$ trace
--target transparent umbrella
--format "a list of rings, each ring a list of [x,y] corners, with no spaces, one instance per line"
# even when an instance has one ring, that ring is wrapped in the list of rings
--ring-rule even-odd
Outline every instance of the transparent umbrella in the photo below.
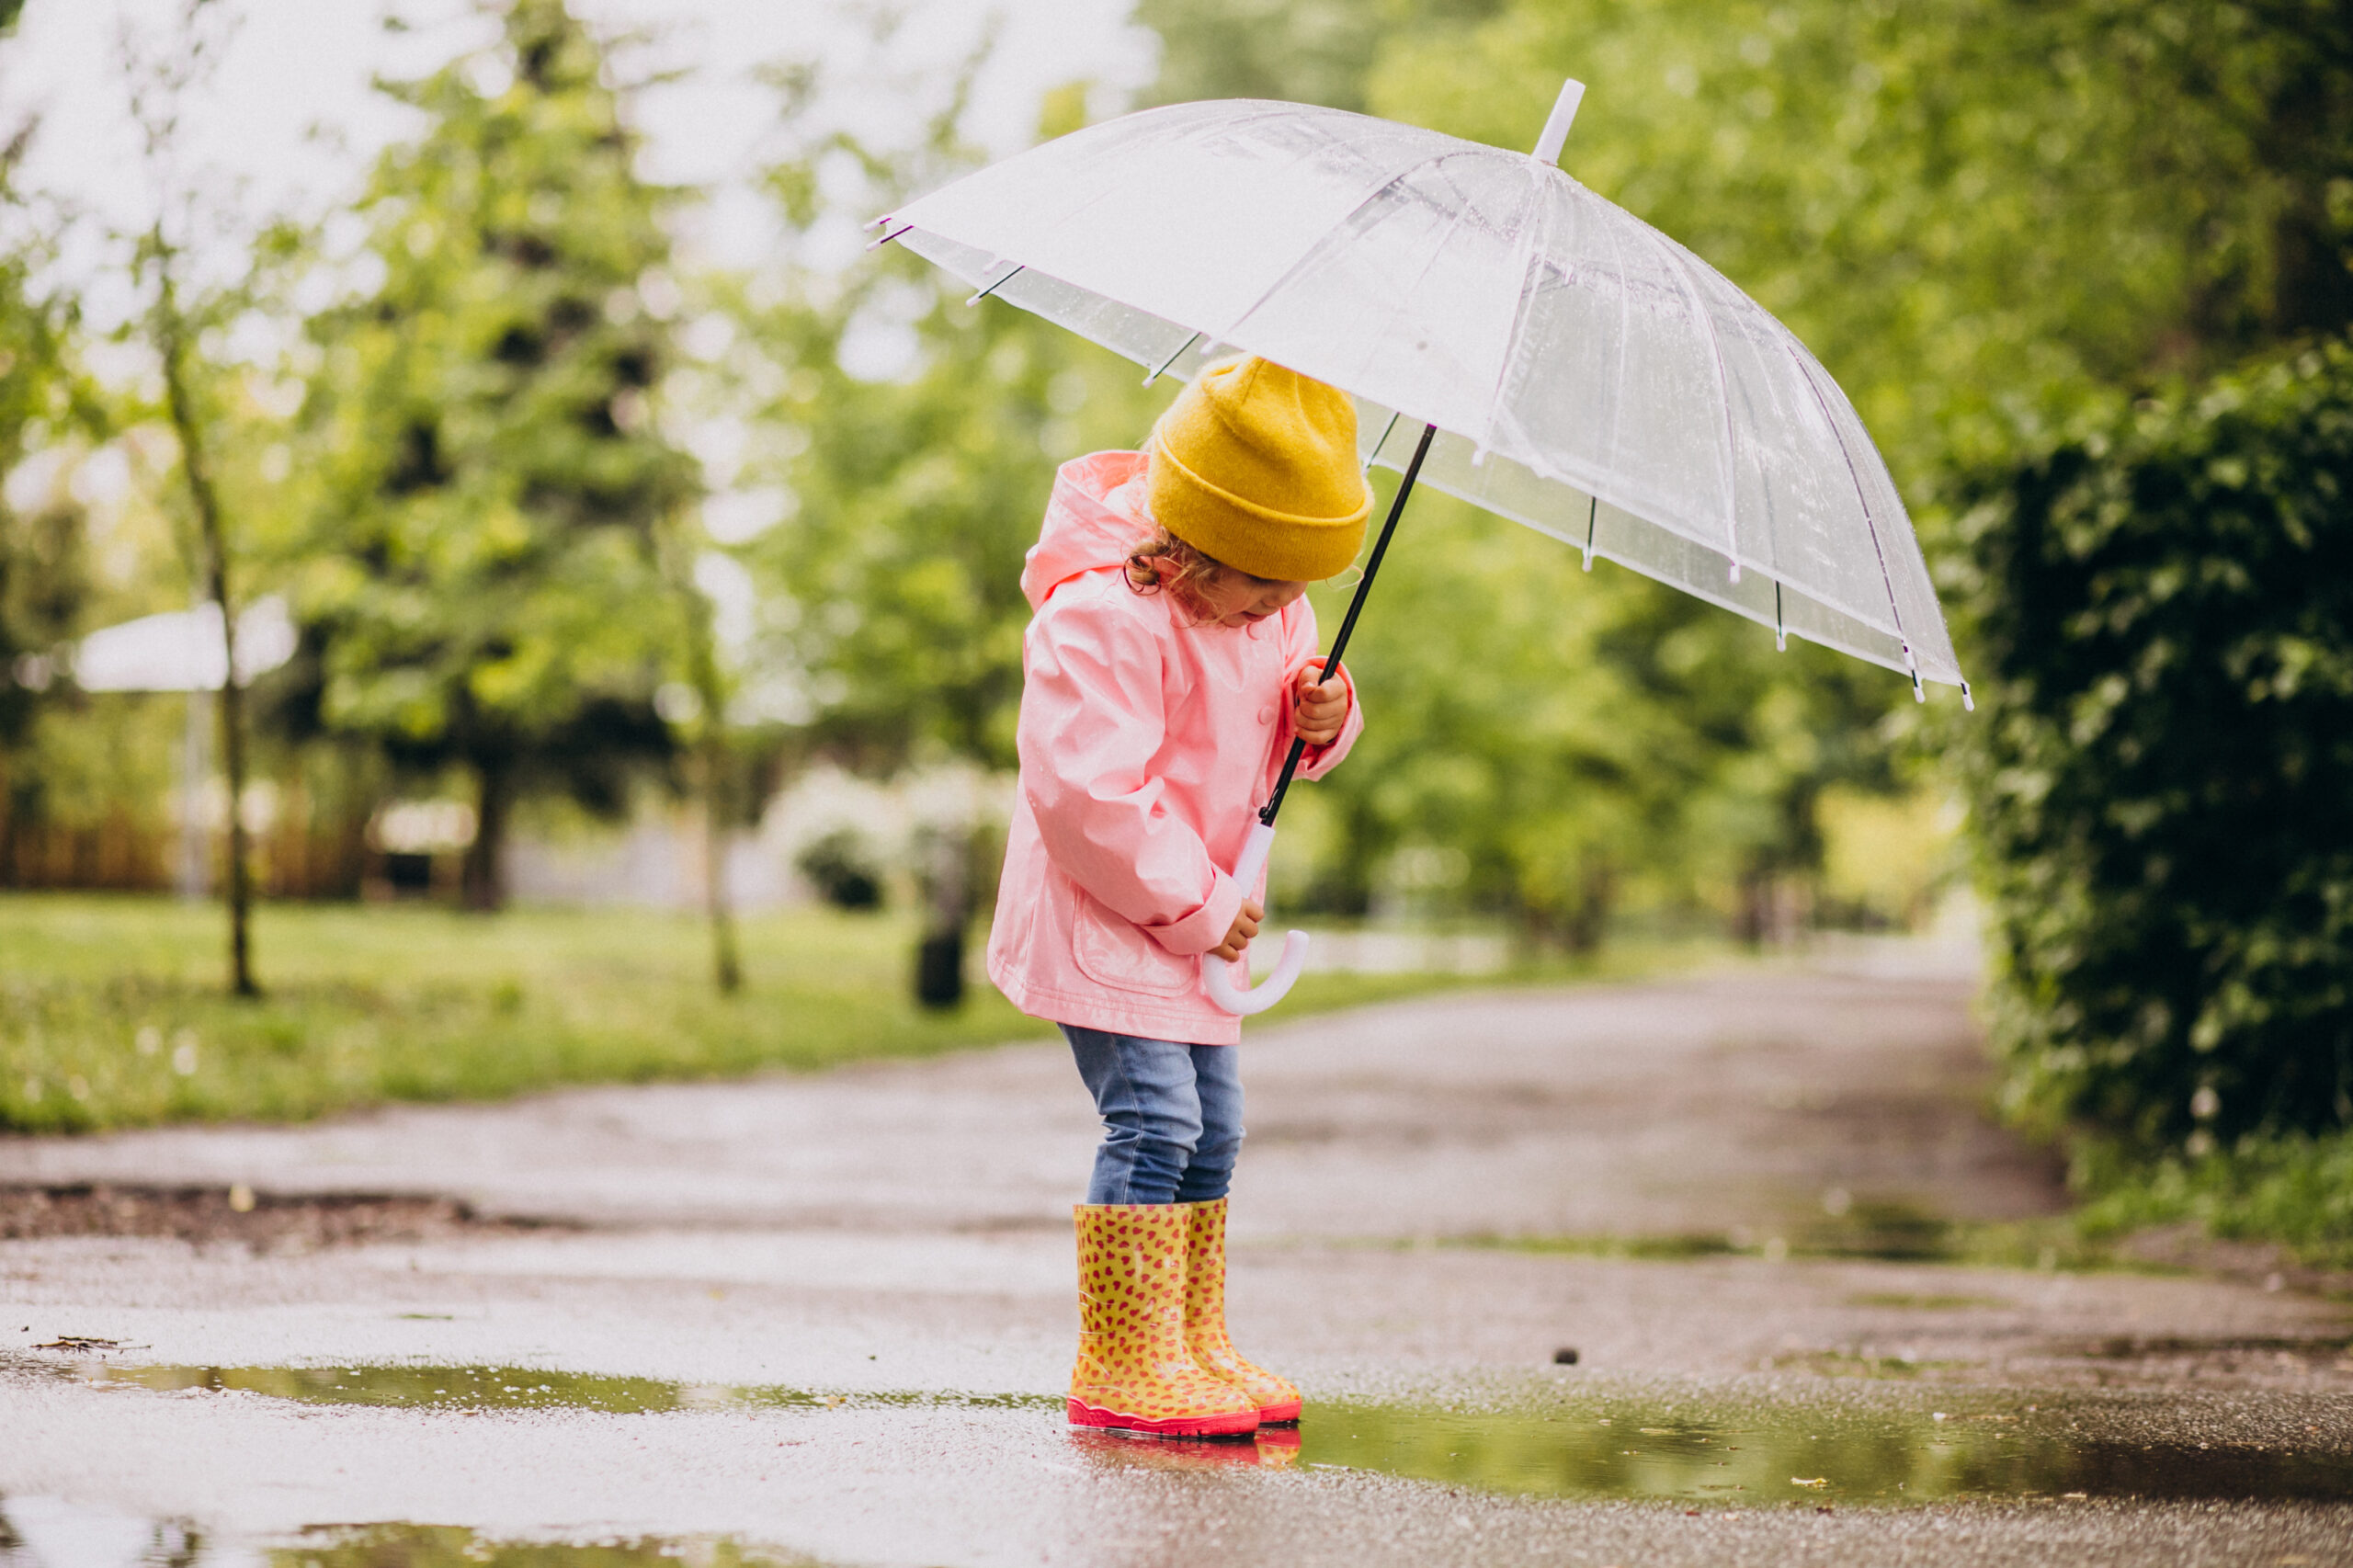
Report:
[[[1162,373],[1185,377],[1222,353],[1253,352],[1347,391],[1357,400],[1364,457],[1406,474],[1330,658],[1342,653],[1406,495],[1418,479],[1597,556],[1606,558],[1771,627],[1909,675],[1967,690],[1904,504],[1851,403],[1795,335],[1703,261],[1554,166],[1583,90],[1569,82],[1531,155],[1330,108],[1251,100],[1185,104],[1137,113],[1071,134],[966,176],[878,220],[885,234],[970,282]],[[1280,785],[1259,814],[1269,830],[1281,800]]]

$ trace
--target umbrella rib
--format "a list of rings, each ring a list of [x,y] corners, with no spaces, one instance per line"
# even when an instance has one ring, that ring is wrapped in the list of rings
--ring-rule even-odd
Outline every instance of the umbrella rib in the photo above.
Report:
[[[1603,472],[1614,472],[1619,458],[1622,423],[1623,393],[1626,381],[1628,346],[1631,335],[1631,285],[1623,242],[1617,223],[1607,221],[1607,211],[1603,229],[1608,234],[1615,262],[1620,310],[1616,348],[1617,362],[1609,407],[1608,449]]]
[[[1010,281],[1026,268],[1026,264],[1017,264],[1002,276],[990,282],[968,298],[965,302],[967,306],[974,306]]]
[[[1188,337],[1170,354],[1149,372],[1142,384],[1149,388],[1182,355],[1204,335],[1200,331],[1195,331]]]
[[[1790,342],[1783,344],[1821,412],[1846,464],[1878,562],[1897,637],[1904,650],[1908,672],[1913,677],[1916,699],[1925,700],[1916,662],[1908,634],[1904,630],[1885,553],[1854,458],[1834,415],[1802,355],[1799,354]]]
[[[1715,369],[1725,435],[1722,469],[1725,507],[1723,519],[1731,580],[1737,583],[1740,574],[1735,521],[1737,500],[1733,468],[1737,446],[1737,435],[1730,403],[1728,379],[1720,341],[1706,301],[1671,242],[1655,229],[1636,220],[1638,225],[1673,268],[1705,330]]]
[[[1546,207],[1544,202],[1543,166],[1530,164],[1529,220],[1519,239],[1520,258],[1518,290],[1514,316],[1506,335],[1496,376],[1483,420],[1486,435],[1492,438],[1497,428],[1499,414],[1515,363],[1515,353],[1534,299],[1529,281],[1543,249],[1527,231],[1541,227]]]

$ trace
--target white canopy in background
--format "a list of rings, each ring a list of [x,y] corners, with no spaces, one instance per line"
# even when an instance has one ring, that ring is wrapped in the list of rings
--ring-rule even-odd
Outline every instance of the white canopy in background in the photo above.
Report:
[[[1186,104],[1142,112],[1076,132],[983,169],[892,212],[885,234],[973,284],[1155,369],[1189,377],[1212,355],[1245,349],[1353,393],[1368,458],[1403,470],[1427,421],[1438,428],[1421,481],[1763,623],[1927,680],[1965,686],[1903,502],[1848,399],[1793,335],[1702,260],[1541,158],[1335,109],[1248,100]]]
[[[98,631],[84,637],[74,654],[74,684],[88,691],[158,692],[216,691],[223,687],[227,665],[223,652],[222,613],[218,603],[207,603],[192,609],[148,616]],[[297,632],[283,597],[272,596],[256,600],[240,612],[237,624],[238,680],[241,687],[291,659],[297,645]]]

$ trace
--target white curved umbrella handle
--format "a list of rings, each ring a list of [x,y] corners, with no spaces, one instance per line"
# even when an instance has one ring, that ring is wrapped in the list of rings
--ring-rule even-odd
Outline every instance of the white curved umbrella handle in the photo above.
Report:
[[[1226,1013],[1238,1017],[1253,1016],[1272,1007],[1285,997],[1302,972],[1309,939],[1307,932],[1294,929],[1287,933],[1281,956],[1273,972],[1256,986],[1234,984],[1232,963],[1203,954],[1200,966],[1202,989],[1211,1002]],[[1245,891],[1255,888],[1267,860],[1276,829],[1263,823],[1255,824],[1232,875]]]

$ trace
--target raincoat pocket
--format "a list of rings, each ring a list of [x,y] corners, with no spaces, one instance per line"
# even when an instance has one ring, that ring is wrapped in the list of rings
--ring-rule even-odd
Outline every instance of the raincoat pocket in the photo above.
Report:
[[[1082,890],[1074,890],[1076,903],[1073,926],[1073,956],[1081,971],[1099,984],[1128,991],[1171,997],[1190,991],[1197,977],[1194,960],[1168,952],[1134,924],[1111,912]]]

